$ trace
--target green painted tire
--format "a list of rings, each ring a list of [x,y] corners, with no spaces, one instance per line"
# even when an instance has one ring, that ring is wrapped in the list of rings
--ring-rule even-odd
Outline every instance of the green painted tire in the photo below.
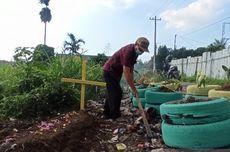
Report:
[[[208,94],[209,90],[219,88],[221,87],[218,85],[208,85],[204,88],[205,87],[198,88],[197,85],[189,85],[187,88],[187,93],[193,95],[208,96]]]
[[[147,90],[156,91],[158,87],[159,89],[159,86],[158,86],[154,87],[144,88],[137,88],[137,91],[140,98],[145,98],[145,93]],[[132,93],[130,93],[130,96],[133,97]]]
[[[156,104],[159,105],[166,102],[175,100],[179,100],[183,99],[183,94],[180,92],[159,92],[155,91],[147,90],[145,94],[146,103],[152,104]]]
[[[133,107],[138,107],[138,103],[135,97],[132,98],[132,103]],[[143,108],[144,107],[145,107],[146,102],[145,98],[140,98],[140,100]]]
[[[137,89],[137,91],[140,99],[141,98],[145,98],[145,94],[146,88],[142,89]]]
[[[212,90],[209,91],[208,94],[209,97],[224,97],[229,99],[230,102],[230,91],[224,91],[212,89]]]
[[[157,113],[160,114],[160,105],[156,105],[147,103],[145,105],[145,109],[152,107],[152,108],[156,109]]]
[[[180,125],[189,125],[200,124],[211,123],[220,121],[225,120],[230,118],[230,105],[227,99],[225,98],[218,98],[211,101],[201,102],[187,103],[181,104],[169,103],[165,103],[160,106],[160,116],[161,114],[163,120],[170,120],[170,123]]]
[[[229,139],[230,132],[229,134],[230,128],[230,119],[214,123],[198,125],[173,125],[162,122],[162,132],[163,140],[165,144],[171,147],[190,149],[209,149],[216,148],[225,147],[230,145],[230,137]]]

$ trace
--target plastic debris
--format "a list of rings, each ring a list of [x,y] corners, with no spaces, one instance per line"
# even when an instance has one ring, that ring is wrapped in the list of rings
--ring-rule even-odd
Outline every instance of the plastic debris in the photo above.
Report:
[[[127,148],[125,144],[121,143],[118,143],[117,145],[116,143],[116,147],[118,151],[121,151],[126,149]]]
[[[114,130],[113,133],[114,134],[118,134],[119,130],[119,128],[118,128]]]
[[[126,130],[125,128],[119,128],[119,132],[120,134],[124,134]]]
[[[112,138],[107,142],[112,143],[119,141],[118,140],[118,135],[116,135],[116,136]]]
[[[137,125],[141,124],[142,116],[141,116],[139,117],[138,117],[134,123],[136,125]]]
[[[15,121],[17,119],[13,118],[9,118],[10,121]]]
[[[14,132],[18,132],[18,129],[14,128],[13,130]]]
[[[140,148],[144,148],[146,146],[143,144],[138,144],[137,147]]]

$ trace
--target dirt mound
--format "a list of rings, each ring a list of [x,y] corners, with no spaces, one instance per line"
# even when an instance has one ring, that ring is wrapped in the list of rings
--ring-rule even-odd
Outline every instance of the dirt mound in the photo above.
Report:
[[[230,91],[230,84],[225,84],[220,88],[215,90],[226,91]]]
[[[91,147],[96,145],[91,145],[93,140],[98,141],[94,138],[96,133],[95,131],[97,124],[97,122],[85,112],[75,113],[77,112],[73,112],[62,116],[56,117],[51,120],[58,120],[59,123],[54,126],[48,130],[41,130],[38,126],[40,125],[37,124],[28,128],[20,129],[20,132],[16,133],[10,131],[18,125],[11,125],[11,128],[8,128],[8,132],[5,131],[5,134],[1,134],[3,138],[3,136],[11,136],[12,142],[2,143],[0,151],[17,152],[59,152],[63,151],[68,152],[72,152],[76,151],[83,152],[90,151]],[[68,117],[69,124],[65,123],[67,122],[62,120],[65,119],[67,115],[72,117]],[[67,126],[64,129],[63,126]]]
[[[83,151],[81,152],[90,151],[90,146],[94,146],[89,143],[87,143],[86,134],[90,135],[92,137],[94,136],[94,132],[93,130],[95,129],[96,123],[93,119],[86,114],[82,112],[79,116],[71,120],[71,125],[68,126],[64,129],[58,131],[53,134],[51,133],[47,133],[46,135],[40,136],[29,135],[27,138],[18,141],[15,149],[16,151],[31,152],[31,151],[36,152],[41,152],[41,151],[45,152],[66,151],[66,152],[71,151]]]
[[[161,135],[161,121],[160,117],[153,117],[150,126],[154,134],[153,144],[147,139],[142,120],[137,118],[140,116],[137,109],[132,109],[130,100],[127,100],[122,102],[122,108],[121,106],[122,117],[115,121],[104,119],[101,118],[103,104],[94,101],[88,102],[89,104],[84,112],[83,111],[77,112],[73,111],[68,113],[58,115],[58,116],[44,120],[39,120],[30,122],[13,120],[0,123],[0,152],[98,152],[102,151],[107,152],[113,152],[117,151],[117,144],[121,143],[126,145],[126,151],[132,151],[136,152],[161,148],[165,148]],[[135,126],[133,125],[138,120],[138,124]]]

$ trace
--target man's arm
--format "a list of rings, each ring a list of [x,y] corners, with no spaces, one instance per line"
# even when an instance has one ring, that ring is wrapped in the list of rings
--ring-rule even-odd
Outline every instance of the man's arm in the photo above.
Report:
[[[139,98],[137,90],[134,84],[133,73],[133,69],[129,68],[131,67],[123,66],[123,71],[125,78],[133,93],[136,98],[138,96]]]

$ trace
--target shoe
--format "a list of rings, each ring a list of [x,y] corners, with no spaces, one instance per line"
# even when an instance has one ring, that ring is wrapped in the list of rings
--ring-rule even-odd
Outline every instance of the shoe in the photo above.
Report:
[[[119,117],[115,119],[112,119],[114,123],[115,122],[125,122],[125,119],[123,117]]]
[[[114,121],[122,116],[121,115],[119,112],[118,114],[114,115],[111,116],[111,117]]]

